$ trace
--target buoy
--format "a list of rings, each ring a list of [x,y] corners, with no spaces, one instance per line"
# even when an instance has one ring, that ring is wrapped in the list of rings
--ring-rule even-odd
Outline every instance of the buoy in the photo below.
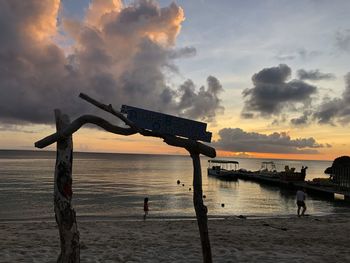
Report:
[[[177,180],[177,184],[180,184],[180,180]]]

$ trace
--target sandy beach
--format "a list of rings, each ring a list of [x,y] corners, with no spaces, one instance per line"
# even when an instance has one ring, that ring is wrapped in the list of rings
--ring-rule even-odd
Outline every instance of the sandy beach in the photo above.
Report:
[[[222,219],[211,219],[208,223],[214,262],[350,262],[349,244],[350,220],[350,214],[348,214],[315,217],[309,216],[302,218],[293,217],[285,218],[255,218],[241,219],[237,217],[233,217]],[[86,220],[78,221],[81,241],[81,262],[202,262],[202,256],[196,220],[160,219],[150,217],[146,222],[131,220]],[[0,229],[0,262],[55,262],[59,251],[59,240],[57,228],[54,222],[0,222]]]

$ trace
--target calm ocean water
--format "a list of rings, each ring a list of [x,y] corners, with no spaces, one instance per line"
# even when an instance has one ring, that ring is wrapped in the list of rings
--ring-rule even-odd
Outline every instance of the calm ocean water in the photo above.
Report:
[[[150,200],[150,214],[154,216],[194,216],[192,197],[192,166],[191,157],[183,156],[169,156],[126,154],[75,153],[73,171],[73,204],[79,217],[126,217],[137,218],[143,215],[143,198],[147,196]],[[43,219],[54,218],[53,209],[53,176],[55,160],[55,153],[40,151],[0,151],[0,220]],[[295,214],[295,192],[246,181],[228,182],[208,177],[206,171],[208,158],[201,157],[203,176],[203,189],[206,196],[205,203],[208,208],[208,215],[252,215],[263,216],[288,215]],[[340,201],[333,202],[309,196],[307,201],[308,213],[313,214],[323,214],[345,212],[350,212],[350,206]],[[325,161],[308,161],[274,160],[278,170],[283,170],[285,164],[295,168],[299,171],[302,165],[308,166],[307,175],[307,180],[317,177],[326,177],[322,171],[332,163]],[[252,170],[259,170],[262,159],[237,159],[240,163],[240,167]],[[176,184],[177,179],[181,181],[180,185]],[[221,207],[222,202],[225,206]]]

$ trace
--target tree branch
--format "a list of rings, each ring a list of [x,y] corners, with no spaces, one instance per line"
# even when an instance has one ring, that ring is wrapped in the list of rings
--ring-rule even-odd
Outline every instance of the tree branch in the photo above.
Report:
[[[116,126],[101,118],[93,115],[83,115],[72,122],[72,123],[59,133],[57,132],[50,135],[36,142],[35,143],[35,147],[39,148],[43,148],[56,142],[60,139],[69,137],[71,135],[84,125],[89,123],[94,124],[102,128],[107,131],[115,134],[124,135],[132,135],[138,133],[134,129],[130,128],[124,128]]]
[[[213,158],[216,157],[216,152],[214,148],[193,140],[181,138],[173,136],[164,136],[164,142],[172,146],[184,148],[190,153],[195,153],[202,154],[209,157]]]
[[[115,110],[114,109],[111,104],[107,105],[99,102],[94,99],[83,93],[81,93],[80,92],[79,97],[86,101],[103,110],[110,113],[120,119],[127,125],[135,129],[135,130],[139,130],[140,129],[136,126],[120,112]]]

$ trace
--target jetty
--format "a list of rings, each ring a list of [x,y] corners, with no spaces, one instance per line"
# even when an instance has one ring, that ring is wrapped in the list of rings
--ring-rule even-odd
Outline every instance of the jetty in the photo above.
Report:
[[[242,171],[237,173],[239,179],[242,180],[254,181],[263,184],[275,185],[282,188],[295,189],[293,190],[304,188],[310,194],[317,195],[329,200],[340,199],[347,201],[350,201],[350,168],[333,168],[332,170],[333,174],[331,175],[330,180],[325,179],[325,181],[320,180],[306,181],[305,180],[307,166],[302,168],[301,172],[296,172],[293,167],[290,171],[287,165],[285,171],[279,172],[275,170],[264,169],[259,171],[251,172],[253,171]]]
[[[337,185],[331,186],[326,186],[318,184],[312,181],[288,181],[282,180],[278,178],[271,178],[252,173],[251,174],[247,173],[239,173],[238,178],[242,180],[253,181],[264,184],[274,185],[283,188],[293,189],[306,188],[307,193],[317,195],[332,200],[336,197],[350,202],[350,190],[344,189],[340,189]]]

